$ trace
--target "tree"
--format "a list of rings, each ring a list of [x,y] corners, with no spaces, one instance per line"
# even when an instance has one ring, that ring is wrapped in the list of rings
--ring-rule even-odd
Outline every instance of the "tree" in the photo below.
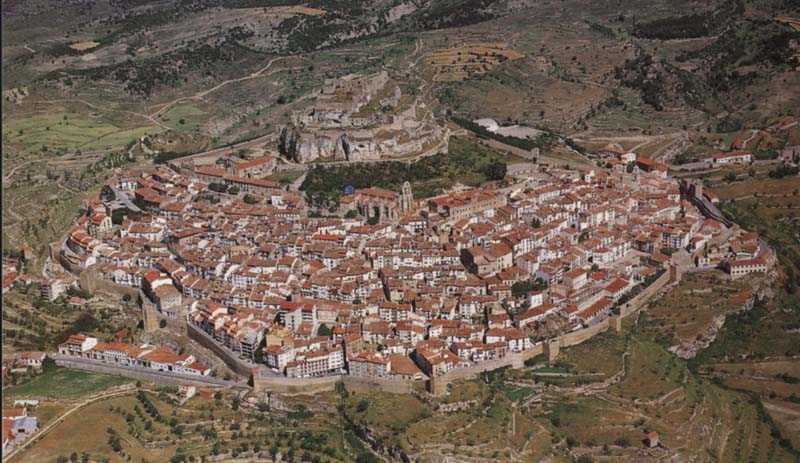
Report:
[[[123,221],[127,211],[127,208],[120,208],[122,209],[117,209],[113,211],[111,216],[113,224],[118,225],[122,224]]]
[[[227,191],[228,188],[225,184],[212,182],[208,186],[209,189],[216,192],[221,193]]]
[[[484,167],[483,172],[487,179],[492,180],[501,180],[506,177],[507,171],[507,165],[502,162],[497,161],[489,164]]]
[[[245,203],[250,204],[256,204],[261,201],[258,198],[250,194],[246,194],[243,199]]]
[[[42,368],[43,372],[49,372],[53,371],[58,368],[57,367],[55,360],[49,357],[45,357],[45,358],[42,362]]]
[[[737,180],[737,177],[735,173],[731,171],[730,171],[725,174],[724,179],[727,182],[733,182]]]
[[[366,411],[369,407],[369,403],[367,400],[363,399],[358,402],[357,407],[356,409],[358,413],[362,413]]]
[[[237,186],[235,185],[231,185],[227,190],[228,193],[232,195],[238,195],[240,191],[240,188]]]
[[[319,327],[318,330],[317,335],[323,337],[331,337],[332,333],[332,331],[326,324],[322,323]]]

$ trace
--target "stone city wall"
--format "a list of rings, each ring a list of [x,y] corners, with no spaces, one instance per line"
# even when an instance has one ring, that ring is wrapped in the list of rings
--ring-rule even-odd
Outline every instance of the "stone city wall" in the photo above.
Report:
[[[275,392],[285,394],[312,394],[334,390],[336,383],[342,380],[342,375],[336,375],[313,378],[291,378],[283,376],[265,376],[254,374],[253,379],[253,384],[254,392]]]
[[[80,287],[92,293],[99,292],[121,295],[120,297],[127,295],[131,297],[131,300],[135,301],[140,288],[121,285],[109,280],[103,278],[94,267],[91,267],[81,272],[79,277]]]
[[[291,378],[277,375],[271,376],[255,374],[253,380],[254,392],[275,392],[285,394],[311,394],[334,390],[336,383],[342,382],[348,390],[359,392],[367,392],[379,390],[387,393],[404,394],[411,394],[417,386],[423,382],[419,380],[384,378],[369,378],[346,375],[335,375],[313,378]]]
[[[636,312],[670,281],[670,270],[668,270],[640,293],[624,304],[620,308],[620,314],[622,318],[624,318]]]
[[[348,390],[365,393],[377,390],[398,394],[411,394],[414,390],[415,384],[421,384],[422,380],[416,381],[396,378],[371,378],[348,375],[343,375],[341,379]]]
[[[609,319],[607,318],[594,325],[559,336],[553,339],[551,342],[557,342],[560,347],[568,347],[580,344],[590,339],[596,335],[607,330],[609,326]]]
[[[540,343],[527,350],[519,353],[512,353],[498,359],[484,361],[470,367],[453,369],[442,375],[431,378],[428,382],[428,390],[435,395],[441,395],[445,393],[448,384],[458,380],[472,379],[476,377],[481,373],[505,367],[511,367],[515,369],[519,369],[524,367],[524,362],[529,359],[543,353],[544,349],[542,344]]]
[[[528,150],[506,144],[497,140],[492,139],[482,138],[476,136],[475,140],[484,145],[497,150],[507,151],[515,155],[531,161],[536,159],[538,156],[538,149]]]
[[[238,354],[219,344],[206,333],[189,323],[185,323],[188,337],[211,351],[226,363],[226,365],[237,374],[249,378],[256,365],[239,358]]]

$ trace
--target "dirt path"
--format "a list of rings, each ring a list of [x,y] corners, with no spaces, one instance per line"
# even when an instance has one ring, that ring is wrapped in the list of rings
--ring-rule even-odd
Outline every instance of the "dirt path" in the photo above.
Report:
[[[800,417],[800,411],[795,409],[789,408],[783,406],[762,401],[764,405],[767,410],[786,414],[798,417]]]
[[[29,160],[19,164],[10,170],[8,174],[3,178],[3,182],[6,182],[12,178],[16,171],[20,168],[32,163],[39,162],[38,158],[33,160]]]
[[[761,130],[755,129],[751,129],[751,134],[748,138],[743,141],[742,146],[742,150],[746,149],[748,143],[754,139],[757,135],[760,131]]]
[[[73,103],[75,102],[83,104],[97,111],[106,111],[117,112],[134,115],[143,118],[160,127],[168,130],[172,128],[162,123],[150,115],[133,111],[115,109],[101,108],[83,99],[49,99],[47,100],[42,100],[43,103],[50,103],[54,104],[61,103]]]
[[[181,97],[166,103],[156,106],[161,108],[148,116],[154,118],[162,114],[176,104],[183,101],[200,99],[211,93],[212,93],[229,84],[239,82],[273,74],[285,69],[279,69],[267,74],[263,74],[272,66],[274,62],[285,58],[283,57],[277,57],[269,61],[266,66],[246,76],[238,78],[226,80],[209,89],[202,91],[190,96]]]

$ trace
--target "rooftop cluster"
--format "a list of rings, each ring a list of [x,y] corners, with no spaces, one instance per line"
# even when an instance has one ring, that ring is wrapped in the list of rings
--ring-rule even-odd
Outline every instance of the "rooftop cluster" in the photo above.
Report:
[[[746,259],[764,259],[765,247],[750,235],[743,235],[705,216],[680,192],[679,185],[658,169],[627,169],[624,163],[609,171],[541,170],[512,182],[459,191],[415,201],[407,184],[400,193],[374,188],[358,190],[344,200],[338,217],[311,218],[300,195],[270,186],[259,192],[262,200],[250,205],[240,195],[213,191],[207,166],[179,172],[163,167],[112,178],[104,194],[87,202],[85,212],[64,244],[64,255],[78,266],[98,268],[99,274],[117,284],[140,288],[160,317],[195,329],[250,363],[296,378],[337,374],[413,378],[439,375],[451,370],[525,351],[547,338],[598,323],[675,263],[678,252],[693,265],[710,265],[715,258],[732,262],[736,274],[764,270]],[[137,212],[119,207],[134,202]]]

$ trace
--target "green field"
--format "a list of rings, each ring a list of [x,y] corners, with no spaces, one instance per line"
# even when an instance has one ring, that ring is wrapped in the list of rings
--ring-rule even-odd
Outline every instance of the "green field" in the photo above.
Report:
[[[147,133],[153,134],[164,130],[154,125],[135,127],[120,127],[109,122],[98,116],[63,112],[55,112],[20,118],[11,118],[3,122],[3,139],[13,148],[9,152],[14,153],[13,147],[21,148],[23,152],[30,153],[42,151],[53,152],[62,152],[78,150],[84,151],[101,149],[120,148],[129,142]]]
[[[192,103],[181,103],[172,107],[159,117],[161,121],[175,130],[183,132],[196,131],[209,117],[208,113]]]
[[[75,398],[96,393],[112,387],[132,382],[131,379],[115,376],[91,373],[63,368],[58,368],[52,371],[48,371],[26,383],[20,385],[8,387],[3,391],[4,395],[16,398],[30,397]]]

